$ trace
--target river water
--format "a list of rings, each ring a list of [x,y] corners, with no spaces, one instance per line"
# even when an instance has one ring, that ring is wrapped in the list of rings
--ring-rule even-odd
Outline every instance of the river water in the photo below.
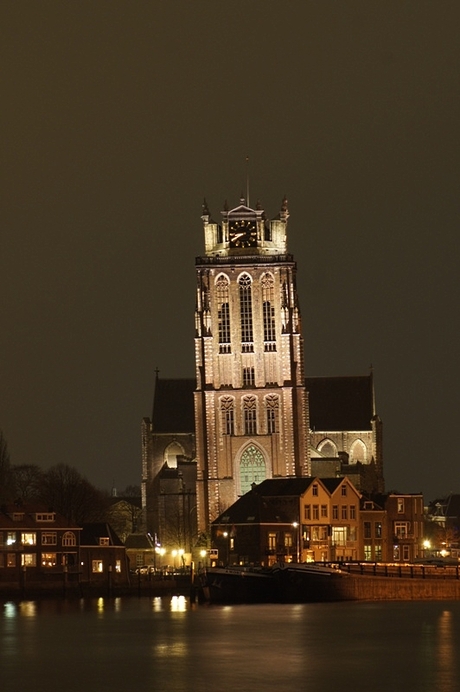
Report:
[[[219,606],[191,604],[184,597],[130,598],[64,601],[52,600],[0,603],[0,692],[49,690],[67,692],[120,692],[143,690],[150,692],[234,691],[243,692],[307,690],[313,692],[348,691],[365,692],[458,692],[460,688],[458,657],[460,650],[460,602],[396,602],[283,605]]]

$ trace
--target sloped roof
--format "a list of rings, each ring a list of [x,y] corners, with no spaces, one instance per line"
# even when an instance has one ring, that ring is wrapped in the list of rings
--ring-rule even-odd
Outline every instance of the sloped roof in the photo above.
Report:
[[[105,522],[97,522],[95,523],[87,523],[83,525],[83,529],[81,534],[80,545],[83,546],[99,546],[99,538],[108,536],[111,546],[124,546],[121,540],[109,524]]]
[[[128,549],[137,549],[150,550],[154,549],[154,542],[152,538],[147,534],[142,534],[132,534],[128,535],[125,541],[125,547]]]
[[[331,377],[306,377],[306,388],[309,393],[310,426],[312,430],[325,431],[338,431],[343,430],[358,431],[371,430],[371,421],[374,415],[373,390],[372,375],[367,376]]]
[[[263,497],[257,490],[252,490],[241,497],[226,510],[215,520],[211,523],[215,525],[220,525],[225,524],[229,526],[245,524],[263,524],[284,523],[288,524],[292,521],[287,514],[280,509],[271,504],[270,498]]]
[[[273,478],[264,480],[254,488],[254,492],[263,497],[294,496],[299,496],[305,492],[315,479],[312,477],[284,477],[282,478]]]
[[[194,404],[194,392],[196,388],[196,383],[195,379],[163,379],[157,378],[155,384],[155,388],[153,408],[152,425],[154,433],[193,433],[195,429]]]
[[[372,430],[371,421],[374,414],[373,389],[373,375],[363,376],[331,377],[308,377],[305,381],[309,396],[310,424],[311,429],[321,431],[338,431],[342,430],[359,431]],[[196,379],[165,379],[157,378],[155,385],[152,425],[154,433],[193,433],[195,429],[194,404],[194,394],[196,387]]]

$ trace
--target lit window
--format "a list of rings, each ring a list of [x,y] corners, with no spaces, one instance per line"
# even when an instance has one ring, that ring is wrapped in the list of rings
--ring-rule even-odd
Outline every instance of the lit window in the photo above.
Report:
[[[291,533],[285,533],[284,536],[284,546],[287,547],[292,547],[293,544],[292,535]]]
[[[35,553],[34,553],[29,554],[25,553],[21,555],[21,565],[27,567],[35,567],[36,565],[36,561],[37,557]]]
[[[12,553],[8,553],[7,556],[7,567],[16,567],[16,554]]]
[[[400,513],[404,513],[404,498],[398,498],[397,501],[397,512]]]
[[[244,494],[251,490],[252,483],[260,484],[266,477],[266,465],[263,455],[260,450],[253,445],[249,445],[245,450],[241,458],[240,467],[240,484],[241,494]]]
[[[121,560],[116,560],[115,563],[115,572],[120,573],[121,573]]]
[[[99,540],[99,545],[102,546],[108,546],[110,545],[110,541],[108,537],[100,537]]]
[[[268,536],[268,546],[270,550],[272,550],[276,549],[276,533],[269,533]]]
[[[371,561],[372,559],[372,545],[368,544],[365,544],[364,547],[364,559],[367,561]]]
[[[274,302],[274,281],[272,276],[267,273],[261,278],[262,292],[263,324],[264,332],[264,351],[276,351],[275,309],[273,308]]]
[[[382,536],[382,522],[375,522],[375,537],[377,538],[381,538]]]
[[[41,563],[43,567],[53,567],[57,565],[56,553],[42,553],[42,558]]]
[[[21,541],[22,545],[27,545],[29,546],[36,545],[36,533],[34,532],[24,532],[22,533],[21,534]]]
[[[95,573],[102,573],[103,571],[103,562],[100,560],[92,560],[92,572]]]
[[[409,533],[408,526],[408,522],[395,522],[395,536],[399,538],[407,538],[407,537]]]

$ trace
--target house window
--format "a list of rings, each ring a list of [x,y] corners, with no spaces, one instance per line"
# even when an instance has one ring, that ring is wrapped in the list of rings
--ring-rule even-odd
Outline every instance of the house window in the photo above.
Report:
[[[108,546],[110,545],[110,541],[108,537],[100,537],[99,540],[99,545],[102,546]]]
[[[305,505],[304,508],[304,516],[305,520],[311,520],[311,506],[309,505]]]
[[[92,560],[92,572],[95,573],[102,573],[103,571],[103,561],[101,560]]]
[[[350,520],[355,520],[356,518],[356,509],[355,505],[351,505],[350,508]]]
[[[22,545],[24,545],[31,546],[36,545],[36,533],[34,532],[24,532],[22,533],[21,534],[21,541]]]
[[[14,553],[8,553],[7,556],[7,567],[16,567],[16,554]]]
[[[121,560],[117,559],[115,562],[115,572],[117,573],[121,573]]]
[[[268,536],[268,548],[271,550],[275,550],[276,548],[276,533],[269,533]]]
[[[37,513],[36,516],[36,521],[39,522],[53,522],[55,519],[55,514],[53,513]]]
[[[36,559],[37,557],[35,553],[25,553],[21,555],[21,565],[25,567],[35,567],[36,565]]]
[[[313,520],[319,520],[319,506],[317,505],[313,505]]]
[[[288,548],[292,547],[293,544],[292,535],[291,533],[285,533],[284,536],[284,546]]]
[[[3,532],[0,531],[0,546],[3,546],[4,544],[4,536]]]
[[[57,536],[56,532],[43,532],[41,535],[41,539],[42,545],[56,545],[57,543]]]
[[[24,513],[22,512],[14,512],[12,516],[14,522],[15,521],[22,521],[24,518]]]
[[[53,567],[57,565],[56,553],[42,553],[41,559],[41,563],[43,567]]]
[[[364,547],[364,557],[365,561],[371,561],[372,559],[372,545],[370,544],[365,544]]]
[[[243,274],[239,280],[240,316],[241,334],[242,352],[253,352],[253,332],[252,309],[252,296],[251,279],[248,274]]]
[[[382,559],[382,546],[380,545],[375,545],[374,550],[375,551],[374,556],[375,561],[381,561]]]
[[[0,568],[3,568],[5,565],[5,554],[0,552]]]
[[[248,396],[243,399],[244,433],[245,431],[245,435],[252,435],[256,434],[257,430],[257,405],[256,398],[252,396]]]
[[[346,496],[347,494],[347,487],[346,485],[342,485],[341,488],[341,494],[342,496]]]
[[[396,537],[404,539],[408,537],[408,522],[395,522],[395,535]]]
[[[327,518],[328,516],[328,509],[327,505],[321,505],[321,517],[323,518]]]
[[[67,547],[76,545],[76,538],[74,533],[72,532],[65,532],[62,539],[62,545]]]
[[[335,527],[335,525],[332,529],[332,541],[333,545],[340,546],[346,546],[346,535],[347,537],[346,527]]]
[[[377,538],[381,538],[382,536],[382,522],[375,522],[375,537]]]
[[[400,513],[404,513],[404,498],[398,498],[397,501],[397,512]]]
[[[363,524],[363,530],[364,538],[366,539],[370,539],[371,537],[371,522],[369,521],[365,521]]]
[[[398,545],[397,545],[393,547],[393,557],[394,561],[399,561],[400,559],[400,549]]]
[[[402,546],[403,552],[403,561],[408,562],[409,562],[410,556],[410,549],[409,545],[404,545]]]
[[[337,520],[339,515],[338,514],[338,505],[333,505],[332,510],[332,518]]]
[[[313,484],[312,489],[312,495],[314,496],[318,496],[318,486],[317,484]]]
[[[341,518],[345,520],[348,518],[347,507],[346,505],[343,505],[341,509]]]

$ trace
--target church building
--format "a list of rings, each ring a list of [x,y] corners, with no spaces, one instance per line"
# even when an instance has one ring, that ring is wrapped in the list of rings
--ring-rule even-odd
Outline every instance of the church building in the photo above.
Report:
[[[278,216],[268,220],[259,203],[252,210],[243,197],[235,208],[224,206],[219,224],[212,219],[205,202],[202,215],[205,254],[196,258],[195,379],[156,379],[152,419],[144,418],[142,426],[142,459],[143,500],[148,530],[162,541],[193,543],[193,531],[207,535],[210,523],[238,498],[265,479],[281,477],[307,477],[312,475],[333,476],[350,475],[357,486],[364,485],[383,491],[381,423],[375,411],[373,377],[305,378],[301,316],[296,284],[297,265],[287,247],[288,205],[284,198]],[[177,498],[168,518],[162,510],[165,493]]]

